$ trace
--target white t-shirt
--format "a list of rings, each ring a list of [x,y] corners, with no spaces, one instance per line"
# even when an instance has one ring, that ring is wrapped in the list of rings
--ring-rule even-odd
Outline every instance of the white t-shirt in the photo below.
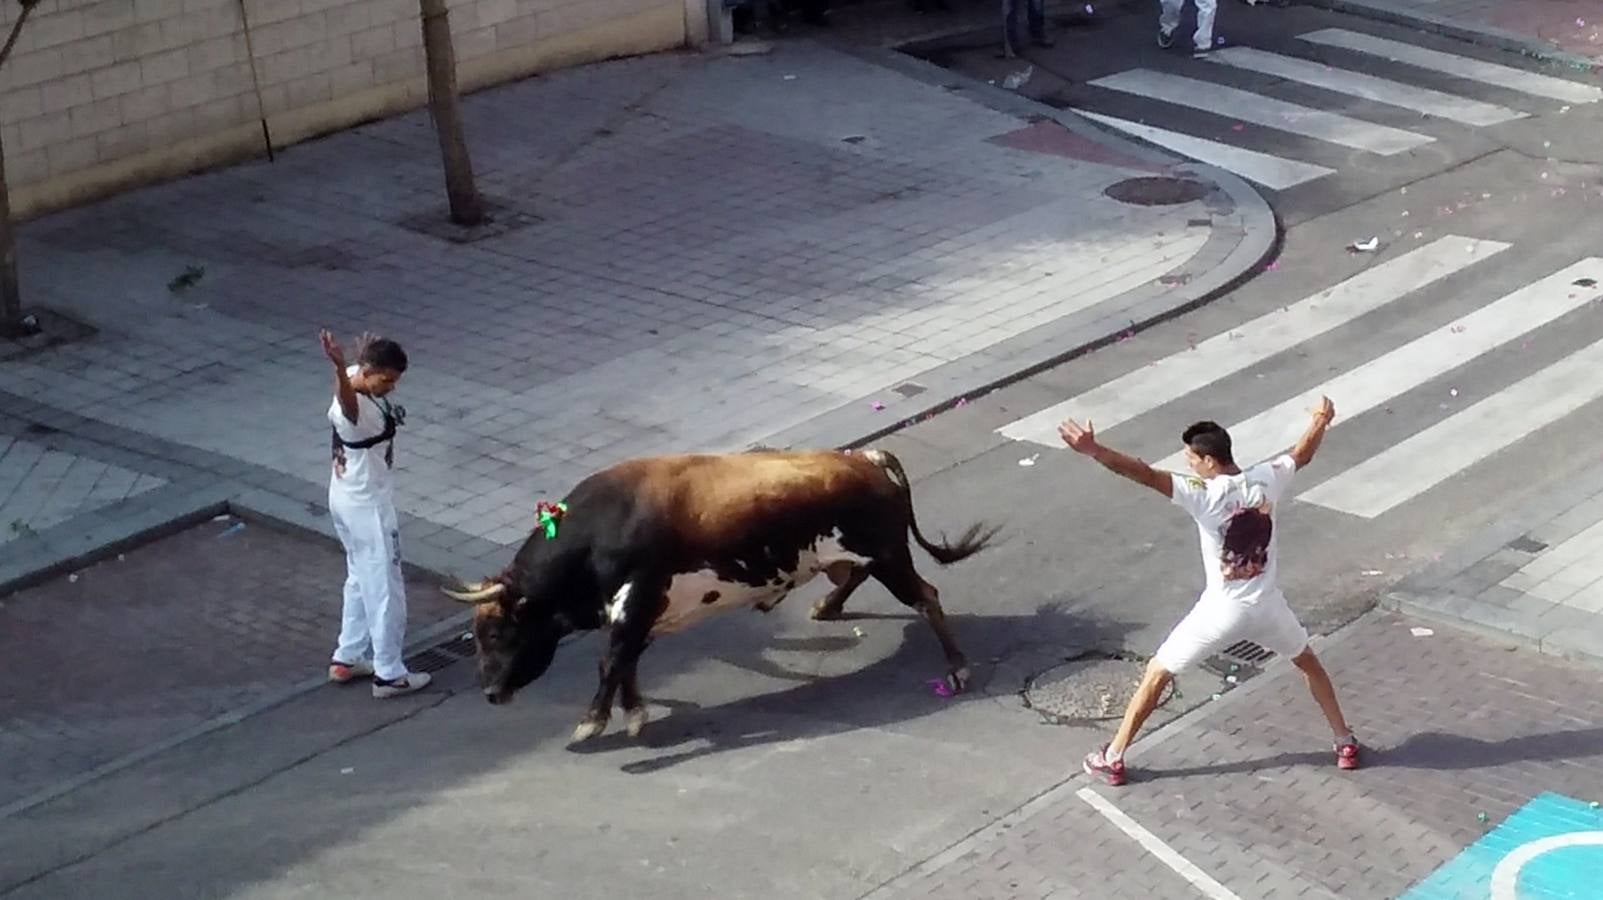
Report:
[[[372,503],[391,499],[393,480],[390,466],[386,463],[385,454],[389,441],[366,448],[353,448],[334,445],[330,490],[352,503]],[[344,441],[356,442],[379,436],[384,430],[384,414],[381,402],[368,395],[357,392],[358,421],[353,424],[344,415],[337,396],[333,398],[326,417]],[[356,366],[350,366],[347,373],[354,376],[358,370]]]
[[[1233,475],[1220,475],[1206,480],[1194,475],[1172,474],[1172,502],[1189,512],[1197,523],[1206,580],[1203,598],[1227,599],[1247,606],[1279,593],[1277,565],[1278,549],[1277,505],[1288,490],[1297,466],[1289,454],[1284,454]]]

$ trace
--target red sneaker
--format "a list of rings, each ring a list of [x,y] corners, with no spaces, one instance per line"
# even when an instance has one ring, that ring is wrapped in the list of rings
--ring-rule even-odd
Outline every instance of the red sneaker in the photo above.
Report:
[[[1344,770],[1352,770],[1360,767],[1359,757],[1360,751],[1359,744],[1355,740],[1350,743],[1335,745],[1337,767]]]
[[[1090,753],[1084,758],[1082,766],[1086,774],[1099,779],[1111,786],[1121,786],[1125,784],[1126,778],[1125,764],[1122,758],[1117,761],[1110,763],[1106,761],[1104,753],[1105,747]]]

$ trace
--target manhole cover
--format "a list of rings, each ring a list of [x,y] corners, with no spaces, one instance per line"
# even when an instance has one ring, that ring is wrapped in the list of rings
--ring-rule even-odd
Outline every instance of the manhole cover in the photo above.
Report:
[[[1104,194],[1120,202],[1145,206],[1182,204],[1201,200],[1208,192],[1208,187],[1202,183],[1194,180],[1157,176],[1146,176],[1127,179],[1114,183],[1104,190]]]
[[[1023,693],[1026,706],[1036,711],[1047,720],[1059,724],[1117,719],[1121,717],[1139,682],[1145,667],[1145,661],[1116,654],[1094,652],[1050,668],[1031,678]],[[1160,701],[1160,707],[1173,698],[1174,687],[1172,681]]]

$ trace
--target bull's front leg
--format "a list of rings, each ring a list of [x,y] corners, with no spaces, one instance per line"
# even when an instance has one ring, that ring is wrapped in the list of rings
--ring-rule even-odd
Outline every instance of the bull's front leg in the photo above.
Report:
[[[623,703],[629,718],[629,733],[636,737],[645,723],[645,708],[635,683],[635,672],[639,657],[649,643],[651,627],[659,610],[661,591],[644,595],[626,588],[620,591],[618,613],[614,615],[607,648],[599,666],[597,691],[587,712],[576,728],[573,737],[574,742],[584,742],[604,732],[610,719],[614,699],[621,687]],[[658,596],[659,604],[640,603],[640,596]]]

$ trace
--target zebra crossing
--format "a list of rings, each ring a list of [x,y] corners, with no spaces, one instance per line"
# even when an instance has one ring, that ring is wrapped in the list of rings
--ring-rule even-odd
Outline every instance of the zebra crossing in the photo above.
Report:
[[[994,429],[1011,440],[1065,450],[1056,427],[1065,417],[1092,422],[1101,434],[1256,366],[1276,359],[1341,326],[1360,323],[1460,272],[1477,280],[1489,265],[1502,266],[1513,256],[1510,243],[1448,234],[1283,307],[1198,341],[1187,348]],[[1332,428],[1348,428],[1449,373],[1469,371],[1494,351],[1552,329],[1574,327],[1571,315],[1603,300],[1603,256],[1583,256],[1550,269],[1501,296],[1475,297],[1482,305],[1368,360],[1360,352],[1346,370],[1321,375],[1322,383],[1289,392],[1275,403],[1226,424],[1244,466],[1292,446],[1306,426],[1306,411],[1320,394],[1331,396],[1339,415]],[[1598,340],[1398,441],[1298,492],[1295,500],[1370,520],[1389,512],[1603,396],[1603,340]],[[1185,471],[1183,455],[1177,452],[1155,463],[1157,468]]]
[[[1182,75],[1139,66],[1085,82],[1106,98],[1132,97],[1282,132],[1294,146],[1300,140],[1358,152],[1353,165],[1382,164],[1387,158],[1404,157],[1439,140],[1426,130],[1438,121],[1472,129],[1503,125],[1566,106],[1592,104],[1603,100],[1603,87],[1340,28],[1323,28],[1296,35],[1299,48],[1333,50],[1355,58],[1350,67],[1244,45],[1215,49]],[[1076,113],[1137,138],[1234,173],[1261,186],[1282,191],[1332,176],[1339,170],[1293,153],[1274,153],[1109,114],[1100,102],[1071,107]],[[1212,75],[1228,70],[1277,80],[1363,104],[1377,104],[1420,116],[1422,128],[1367,121],[1349,109],[1320,109],[1227,84]],[[1519,107],[1414,84],[1372,73],[1382,63],[1400,77],[1421,74],[1465,83],[1464,90],[1482,86],[1522,98]]]

